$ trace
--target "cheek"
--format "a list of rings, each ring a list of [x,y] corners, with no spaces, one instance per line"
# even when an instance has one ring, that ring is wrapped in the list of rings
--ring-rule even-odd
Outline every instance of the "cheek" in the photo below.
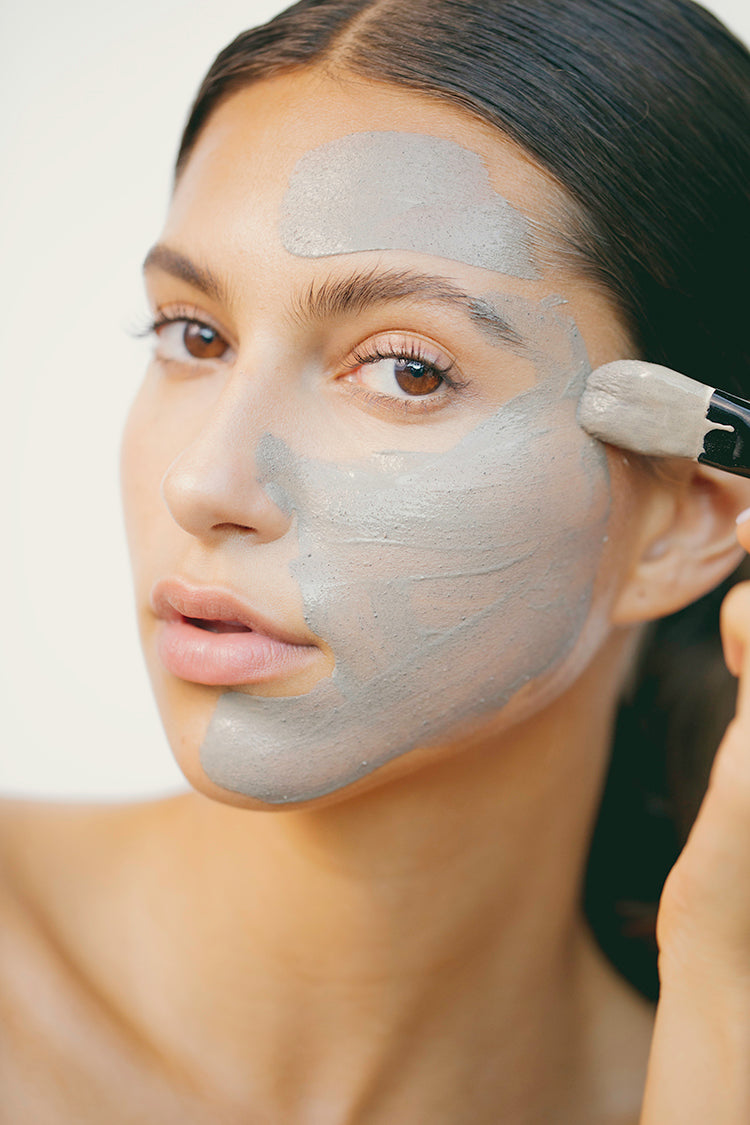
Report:
[[[595,578],[602,553],[610,502],[605,454],[575,426],[575,397],[550,400],[535,391],[515,399],[446,454],[382,454],[376,464],[339,466],[299,459],[280,439],[266,435],[257,456],[263,484],[297,513],[299,555],[291,567],[301,590],[308,624],[334,650],[334,675],[301,698],[265,699],[229,692],[220,699],[201,751],[202,765],[213,782],[269,803],[309,800],[345,786],[407,751],[456,737],[462,726],[501,708],[528,682],[559,669],[578,640],[590,612]]]
[[[148,556],[155,550],[166,549],[170,537],[167,527],[176,527],[168,516],[161,496],[161,483],[167,468],[181,447],[181,434],[171,432],[165,421],[165,411],[159,407],[152,389],[146,380],[133,403],[123,433],[120,454],[121,489],[127,537],[135,576],[148,564]]]
[[[434,691],[434,682],[415,683],[418,668],[467,675],[475,686],[482,669],[491,669],[493,703],[502,703],[522,684],[558,660],[576,638],[589,607],[592,583],[600,558],[608,510],[607,476],[603,454],[570,423],[571,402],[562,399],[536,414],[532,397],[520,399],[477,429],[451,452],[432,458],[401,456],[384,458],[379,471],[342,471],[330,466],[308,466],[296,484],[305,494],[288,497],[298,513],[300,552],[293,570],[301,588],[310,626],[333,647],[341,688],[347,691],[386,668],[400,669],[418,691]]]

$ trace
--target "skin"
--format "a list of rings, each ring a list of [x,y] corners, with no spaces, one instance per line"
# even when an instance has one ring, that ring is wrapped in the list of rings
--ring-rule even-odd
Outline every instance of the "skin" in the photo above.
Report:
[[[519,149],[457,110],[404,91],[311,70],[259,84],[230,98],[209,122],[179,184],[160,240],[228,280],[231,298],[222,302],[157,268],[148,273],[154,306],[191,309],[224,332],[237,358],[191,380],[152,364],[131,416],[123,448],[124,492],[144,650],[171,747],[195,791],[168,800],[114,809],[11,807],[5,819],[8,975],[1,990],[18,1076],[10,1092],[13,1121],[107,1120],[266,1121],[321,1125],[575,1123],[667,1125],[710,1119],[694,1110],[718,1074],[730,1124],[747,1119],[739,1060],[746,1049],[744,993],[734,988],[750,944],[747,863],[726,858],[750,854],[750,757],[746,701],[694,833],[666,888],[659,919],[664,981],[645,1105],[642,1100],[655,1014],[600,956],[580,914],[579,889],[609,750],[612,715],[643,623],[685,605],[715,585],[740,559],[733,518],[750,502],[747,484],[683,462],[657,474],[610,450],[611,516],[589,620],[596,628],[595,660],[571,652],[551,678],[533,682],[509,706],[447,742],[418,749],[335,794],[276,813],[213,784],[202,772],[197,753],[221,689],[179,681],[159,665],[149,593],[154,581],[171,573],[238,590],[308,641],[300,597],[287,569],[295,548],[288,518],[254,480],[251,450],[270,422],[288,432],[301,423],[327,451],[343,459],[376,450],[398,431],[402,448],[444,449],[515,392],[522,372],[463,321],[410,302],[312,329],[292,325],[291,297],[352,262],[294,259],[277,240],[276,214],[291,167],[302,152],[337,136],[371,128],[417,131],[457,140],[485,158],[495,188],[549,232],[539,280],[511,279],[442,261],[446,276],[538,300],[552,292],[565,296],[595,366],[628,353],[627,337],[609,300],[554,257],[554,231],[563,214],[559,191]],[[321,348],[345,351],[374,332],[398,329],[438,338],[476,382],[477,395],[449,417],[407,425],[364,407],[339,365],[320,365]],[[748,669],[749,596],[741,591],[727,607],[725,626],[732,669]],[[323,643],[306,671],[246,690],[279,696],[308,691],[333,668]],[[414,254],[357,254],[357,265],[413,265]],[[717,1060],[713,1071],[684,1065],[689,1058]],[[241,418],[248,443],[230,440]]]

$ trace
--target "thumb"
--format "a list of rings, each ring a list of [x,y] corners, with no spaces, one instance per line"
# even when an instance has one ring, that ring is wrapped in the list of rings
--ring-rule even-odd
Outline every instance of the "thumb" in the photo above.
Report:
[[[721,615],[722,640],[729,670],[739,678],[737,709],[714,760],[705,797],[687,841],[663,888],[657,920],[657,939],[660,951],[660,973],[673,970],[685,980],[695,975],[718,982],[725,975],[728,986],[737,987],[738,974],[750,984],[750,583],[744,581],[733,588],[723,603]],[[744,522],[740,534],[750,543],[750,522]]]

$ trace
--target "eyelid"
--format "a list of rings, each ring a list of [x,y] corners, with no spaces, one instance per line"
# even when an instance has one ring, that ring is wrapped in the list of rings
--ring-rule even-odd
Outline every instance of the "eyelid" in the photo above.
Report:
[[[405,421],[412,421],[417,417],[437,414],[449,407],[448,396],[428,396],[409,398],[403,398],[382,394],[360,385],[353,385],[350,393],[379,415],[387,414],[398,416]]]
[[[145,328],[136,334],[146,336],[157,332],[159,328],[166,324],[184,321],[192,323],[203,324],[215,331],[227,344],[232,350],[236,350],[237,345],[231,334],[210,314],[197,306],[185,303],[179,302],[173,305],[169,304],[163,304],[155,307],[153,317]]]
[[[458,371],[454,357],[436,343],[416,333],[395,330],[374,334],[353,347],[341,364],[348,374],[367,363],[375,362],[379,359],[396,358],[413,359],[424,363],[434,368],[444,379],[447,385],[461,388],[467,385]]]
[[[438,414],[458,404],[462,399],[475,397],[470,382],[463,379],[452,356],[435,342],[408,331],[379,332],[355,346],[340,365],[345,371],[338,378],[348,384],[349,391],[366,407],[381,415],[387,414],[404,422],[414,421],[419,417]],[[442,392],[421,396],[417,395],[404,397],[381,392],[355,381],[354,377],[360,369],[386,359],[394,358],[413,359],[433,368],[442,381]]]

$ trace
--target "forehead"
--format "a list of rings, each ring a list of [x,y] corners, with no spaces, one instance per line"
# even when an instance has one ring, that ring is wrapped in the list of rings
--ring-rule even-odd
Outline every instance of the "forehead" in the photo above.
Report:
[[[532,229],[526,217],[491,187],[487,168],[477,153],[445,138],[397,131],[367,131],[334,139],[305,154],[296,164],[282,205],[281,236],[285,248],[295,255],[311,258],[368,250],[411,250],[522,278],[539,276],[534,260]]]
[[[563,211],[562,193],[551,180],[518,146],[484,123],[445,102],[393,86],[347,77],[334,80],[311,69],[258,82],[229,97],[210,117],[180,178],[172,203],[166,230],[194,221],[196,208],[203,212],[203,220],[221,228],[221,219],[247,226],[247,233],[274,248],[283,199],[294,171],[311,151],[317,150],[335,178],[337,161],[342,164],[341,140],[354,134],[403,135],[414,139],[400,154],[393,145],[372,146],[369,160],[354,171],[349,160],[349,179],[338,186],[353,207],[369,205],[383,191],[408,205],[423,194],[427,178],[433,186],[439,181],[445,198],[465,183],[466,159],[474,157],[490,189],[533,221],[548,224],[551,213]],[[464,160],[456,159],[457,145],[464,152]],[[417,144],[419,135],[428,140],[428,146]]]

